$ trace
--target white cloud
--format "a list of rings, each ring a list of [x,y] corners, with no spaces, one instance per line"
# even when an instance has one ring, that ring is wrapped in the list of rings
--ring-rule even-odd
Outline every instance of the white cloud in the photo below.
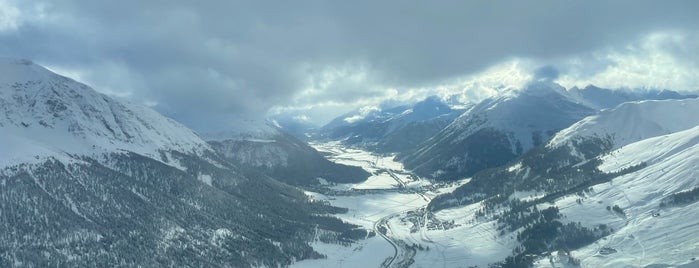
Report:
[[[337,116],[355,109],[359,109],[359,114],[343,119],[350,123],[362,119],[371,112],[379,110],[382,105],[392,106],[416,102],[430,96],[436,95],[444,99],[450,98],[463,103],[469,103],[476,102],[496,94],[500,91],[521,88],[532,79],[531,71],[534,65],[531,60],[517,59],[510,59],[480,72],[446,80],[430,85],[418,87],[389,87],[377,84],[371,79],[370,72],[365,66],[344,67],[340,69],[334,68],[328,68],[314,73],[310,73],[308,79],[308,87],[295,95],[291,105],[282,105],[271,108],[269,114],[273,115],[284,113],[302,113],[308,117],[309,121],[324,124]]]
[[[598,51],[585,55],[570,58],[561,65],[567,70],[557,81],[567,87],[577,86],[583,87],[589,84],[607,88],[646,88],[667,89],[683,91],[694,91],[699,90],[699,59],[696,53],[699,48],[696,36],[687,33],[671,32],[655,32],[644,37],[640,40],[632,43],[622,48],[611,48]]]
[[[697,48],[687,49],[685,43],[697,43],[697,39],[677,40],[662,45],[666,54],[646,55],[651,49],[640,44],[624,48],[629,41],[659,29],[671,29],[679,32],[696,31],[698,1],[688,0],[661,2],[648,0],[596,1],[562,1],[553,10],[547,2],[493,1],[482,3],[459,1],[439,4],[415,3],[407,5],[401,1],[339,1],[322,4],[306,2],[268,4],[256,2],[218,1],[154,1],[0,0],[0,55],[27,58],[38,63],[69,71],[95,88],[110,94],[128,96],[136,101],[149,100],[161,112],[197,130],[216,131],[210,128],[225,128],[230,118],[256,118],[277,111],[295,111],[308,116],[310,121],[320,123],[359,107],[396,105],[435,95],[467,102],[481,100],[505,88],[517,87],[530,78],[532,69],[548,64],[559,69],[561,81],[569,84],[592,83],[614,86],[632,82],[636,85],[675,87],[695,87],[687,78],[697,67],[683,58],[697,58]],[[661,66],[675,65],[675,71]]]
[[[376,112],[380,112],[382,110],[378,107],[374,106],[364,106],[366,107],[361,107],[358,114],[345,118],[343,120],[348,123],[353,123],[357,121],[361,120],[365,118],[372,113]]]
[[[20,18],[21,20],[21,12],[16,6],[9,2],[5,0],[0,0],[0,32],[16,30],[21,23]]]

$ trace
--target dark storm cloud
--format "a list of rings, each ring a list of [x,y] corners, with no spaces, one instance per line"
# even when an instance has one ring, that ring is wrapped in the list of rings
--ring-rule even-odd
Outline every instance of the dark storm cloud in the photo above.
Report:
[[[553,66],[549,65],[547,65],[542,67],[538,68],[534,71],[534,79],[539,80],[544,80],[553,81],[558,78],[560,74],[558,70],[558,69]]]
[[[261,116],[272,106],[287,104],[300,92],[309,87],[308,77],[320,71],[356,62],[369,67],[368,81],[375,84],[362,86],[360,81],[333,80],[325,84],[322,92],[308,97],[314,101],[345,101],[357,96],[377,96],[376,85],[390,87],[428,85],[436,81],[476,71],[511,57],[551,58],[586,52],[605,46],[615,46],[653,31],[662,30],[695,31],[699,22],[699,1],[442,1],[436,2],[372,1],[15,1],[22,14],[17,29],[0,31],[0,55],[30,58],[40,63],[83,72],[88,80],[130,93],[132,98],[157,102],[156,109],[200,130],[224,127],[227,118]],[[122,85],[118,79],[104,79],[112,74],[124,76]]]

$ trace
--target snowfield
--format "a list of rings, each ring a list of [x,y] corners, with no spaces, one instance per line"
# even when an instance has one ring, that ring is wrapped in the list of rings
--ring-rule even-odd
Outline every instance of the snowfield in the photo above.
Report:
[[[652,100],[624,103],[612,109],[604,110],[596,115],[587,117],[556,134],[546,146],[553,147],[561,146],[579,137],[596,137],[603,138],[610,134],[615,149],[631,143],[654,137],[688,129],[699,125],[699,98],[694,99],[674,100]]]
[[[195,132],[149,108],[121,100],[116,100],[99,93],[87,86],[68,78],[56,74],[27,60],[0,59],[0,72],[4,73],[0,78],[0,139],[0,168],[21,163],[33,163],[49,157],[64,159],[73,154],[90,156],[96,158],[106,153],[129,151],[156,159],[160,159],[160,152],[170,150],[186,153],[200,154],[210,148],[206,142],[199,138]]]
[[[417,178],[403,168],[401,164],[392,160],[392,156],[378,156],[372,153],[357,149],[345,148],[338,142],[312,144],[318,151],[329,154],[327,158],[339,163],[360,166],[374,174],[368,181],[356,184],[339,184],[329,187],[335,190],[344,191],[363,190],[369,189],[374,191],[344,196],[329,196],[312,192],[305,193],[315,200],[326,200],[336,206],[348,208],[349,213],[336,215],[347,222],[359,225],[368,230],[373,230],[376,223],[385,220],[388,236],[407,245],[419,245],[430,250],[417,250],[413,258],[415,262],[410,267],[451,267],[469,264],[484,264],[500,260],[510,252],[511,239],[493,239],[496,233],[492,222],[471,222],[473,212],[480,205],[441,211],[435,216],[440,221],[453,221],[461,226],[447,230],[439,229],[420,224],[418,232],[412,231],[413,225],[407,219],[409,214],[421,213],[420,218],[424,217],[423,209],[432,197],[442,193],[449,192],[461,185],[468,183],[469,178],[452,183],[432,184],[425,180]],[[378,235],[375,237],[360,241],[348,247],[317,242],[313,245],[317,251],[328,256],[327,259],[299,261],[291,266],[296,267],[379,267],[388,258],[395,254],[392,245]],[[400,250],[398,254],[407,254]],[[398,191],[402,186],[404,190]],[[388,174],[393,174],[397,179]]]
[[[401,184],[408,184],[413,187],[426,186],[425,181],[413,181],[408,178],[409,173],[405,172],[402,164],[393,160],[394,155],[377,155],[362,150],[343,147],[340,142],[329,142],[327,143],[311,143],[311,145],[322,154],[327,154],[328,159],[336,163],[361,167],[372,174],[367,180],[360,183],[352,184],[339,184],[332,187],[332,189],[345,191],[353,189],[394,189],[401,186]],[[394,176],[398,177],[398,180],[393,177]]]
[[[337,184],[330,187],[334,190],[343,191],[352,191],[356,189],[389,190],[359,194],[336,196],[329,196],[312,192],[306,192],[312,199],[329,201],[334,206],[344,207],[349,209],[348,213],[336,215],[344,221],[358,225],[367,230],[374,230],[374,225],[383,218],[392,215],[396,215],[404,211],[415,209],[426,206],[428,202],[420,194],[396,191],[402,183],[389,175],[389,171],[400,172],[400,175],[395,175],[400,180],[407,180],[407,173],[402,169],[402,165],[392,160],[392,156],[379,156],[362,150],[343,148],[341,144],[336,142],[311,144],[320,152],[329,154],[327,158],[337,163],[359,166],[370,172],[374,175],[364,182],[356,184]],[[327,255],[327,259],[299,261],[291,266],[296,267],[378,267],[388,258],[394,256],[394,250],[391,244],[378,235],[365,240],[361,240],[348,247],[317,242],[312,246],[320,253]]]
[[[695,202],[688,204],[660,207],[661,200],[671,194],[692,189],[699,186],[699,125],[690,129],[647,139],[624,146],[603,157],[603,164],[599,167],[606,172],[616,171],[644,162],[649,166],[640,170],[614,179],[610,182],[594,186],[593,192],[583,199],[581,205],[576,203],[577,196],[571,196],[557,200],[556,204],[568,221],[581,222],[588,226],[606,224],[615,230],[611,235],[572,253],[575,257],[581,259],[583,267],[621,267],[625,266],[646,267],[655,265],[659,267],[674,266],[699,267],[699,263],[695,261],[699,255],[699,203]],[[540,267],[551,267],[556,265],[555,261],[544,259],[536,264]],[[624,210],[625,215],[620,215],[605,208],[616,204]],[[616,251],[610,254],[604,252],[603,248],[610,248]]]
[[[400,217],[394,218],[389,222],[397,237],[411,244],[415,243],[429,248],[429,250],[417,251],[415,262],[411,267],[463,267],[475,265],[487,268],[487,264],[502,260],[510,254],[512,249],[515,245],[515,239],[509,236],[500,238],[495,228],[495,221],[479,219],[475,221],[474,214],[482,205],[478,203],[472,205],[444,210],[437,212],[433,219],[428,222],[427,226],[421,225],[418,231],[410,233],[411,222],[402,221]]]

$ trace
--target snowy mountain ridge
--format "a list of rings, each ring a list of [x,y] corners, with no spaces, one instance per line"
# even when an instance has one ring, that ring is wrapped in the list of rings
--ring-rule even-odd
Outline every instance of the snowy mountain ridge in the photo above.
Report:
[[[676,265],[686,267],[694,267],[699,264],[696,260],[696,251],[699,240],[694,234],[698,231],[699,203],[664,205],[672,195],[698,188],[699,164],[699,124],[688,129],[645,139],[627,144],[601,157],[602,163],[598,168],[604,172],[616,172],[643,163],[648,165],[643,169],[615,178],[610,182],[597,185],[581,200],[576,201],[578,196],[570,196],[559,199],[555,203],[568,220],[590,226],[605,224],[617,230],[605,239],[576,250],[572,254],[579,259],[584,267],[617,267],[633,263],[642,267],[657,265]],[[609,212],[604,206],[619,206],[622,215]],[[536,264],[540,267],[553,267],[547,259]]]
[[[612,109],[603,110],[599,114],[588,117],[557,133],[546,146],[551,147],[559,147],[581,137],[596,137],[603,138],[609,136],[612,140],[615,149],[634,142],[691,128],[699,124],[699,99],[695,99],[673,100],[649,100],[624,103]]]
[[[429,206],[441,222],[455,221],[463,227],[439,235],[445,237],[464,235],[471,237],[474,229],[484,232],[480,225],[486,221],[484,241],[465,242],[467,249],[487,244],[499,245],[495,252],[514,252],[502,262],[502,256],[491,255],[484,263],[492,263],[500,259],[502,266],[527,267],[533,263],[537,267],[621,267],[631,265],[638,267],[697,267],[696,252],[699,241],[694,234],[698,231],[699,169],[699,123],[696,118],[699,102],[695,99],[671,100],[629,102],[583,119],[553,138],[551,142],[535,148],[509,164],[478,172],[472,176],[470,181],[451,192],[433,198]],[[548,216],[536,217],[540,211],[548,211]]]
[[[409,168],[420,175],[440,179],[452,180],[467,176],[485,168],[499,166],[545,141],[555,132],[568,126],[589,115],[594,114],[595,110],[574,102],[564,88],[559,85],[548,82],[535,82],[520,90],[509,90],[500,95],[480,102],[463,113],[430,139],[411,150],[398,155],[399,159]]]
[[[320,129],[318,135],[321,139],[342,140],[345,145],[361,147],[384,153],[391,153],[400,152],[412,148],[425,141],[447,125],[464,110],[453,108],[438,97],[431,96],[411,105],[402,105],[386,109],[362,110],[355,111],[338,117]]]
[[[481,103],[462,115],[464,119],[474,116],[483,118],[482,124],[473,124],[466,120],[455,120],[451,128],[463,131],[453,142],[458,142],[471,135],[473,130],[489,127],[504,130],[513,134],[513,138],[521,143],[522,148],[526,150],[537,145],[533,143],[532,132],[538,130],[555,130],[566,122],[583,115],[589,114],[594,111],[584,106],[572,106],[572,98],[566,89],[557,84],[539,82],[522,89]],[[554,115],[546,114],[552,111],[544,109],[545,107],[558,108],[565,113]],[[564,108],[563,105],[570,105]],[[545,103],[547,106],[540,105]]]
[[[534,81],[520,89],[510,89],[502,92],[498,95],[484,100],[470,108],[438,133],[423,143],[409,151],[401,153],[398,157],[407,167],[420,175],[439,179],[452,180],[470,176],[483,169],[502,165],[535,147],[546,142],[559,131],[569,127],[583,118],[600,113],[599,108],[612,108],[624,102],[651,99],[687,99],[696,95],[684,95],[671,91],[646,90],[637,92],[603,89],[592,86],[581,89],[567,89],[551,81]],[[661,114],[667,118],[678,118],[670,121],[696,122],[697,118],[690,118],[697,112],[674,116],[670,111]],[[583,129],[571,129],[570,134],[582,133]],[[622,138],[631,134],[619,132],[619,143]],[[665,131],[687,129],[679,127],[671,127]],[[655,111],[648,111],[648,117],[657,116]],[[629,118],[624,124],[630,124],[633,118]],[[635,131],[634,126],[629,126],[628,131]],[[606,138],[605,133],[599,133],[601,138]],[[628,114],[635,114],[631,110]],[[639,113],[638,116],[647,116]]]
[[[279,126],[272,121],[253,120],[251,119],[247,120],[231,119],[230,129],[226,131],[222,131],[205,133],[200,133],[200,135],[204,140],[211,141],[235,140],[257,142],[269,142],[273,141],[275,137],[282,135],[282,132]]]
[[[30,161],[46,156],[57,156],[69,154],[91,155],[122,151],[129,151],[158,159],[160,150],[173,150],[185,153],[199,154],[207,150],[211,150],[207,143],[198,137],[196,133],[171,119],[165,117],[147,107],[111,98],[97,92],[88,86],[54,73],[27,60],[2,59],[0,63],[0,71],[3,75],[0,81],[0,108],[2,112],[0,119],[0,148],[4,148],[0,153],[0,159],[3,166]]]

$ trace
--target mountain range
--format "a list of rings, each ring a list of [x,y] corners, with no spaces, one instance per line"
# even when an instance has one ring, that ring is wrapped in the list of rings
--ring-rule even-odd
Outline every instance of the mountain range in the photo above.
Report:
[[[446,126],[464,110],[454,109],[433,95],[412,105],[403,105],[383,110],[378,109],[367,112],[354,111],[338,117],[318,130],[315,139],[340,140],[347,146],[355,146],[382,153],[392,153],[404,151],[414,147],[428,139]]]
[[[341,240],[343,232],[354,230],[354,226],[327,215],[344,211],[339,208],[311,201],[298,189],[263,174],[251,176],[191,130],[149,108],[106,96],[81,83],[54,73],[29,61],[2,59],[0,66],[0,191],[0,266],[54,267],[171,266],[221,267],[284,266],[301,259],[323,257],[308,244],[322,233],[326,239]]]
[[[432,199],[419,195],[428,203],[419,219],[438,222],[450,236],[465,240],[459,229],[444,228],[444,222],[487,225],[495,231],[494,240],[508,239],[508,257],[489,264],[504,267],[563,266],[618,267],[632,263],[640,268],[697,265],[696,256],[699,196],[699,97],[666,90],[611,90],[592,86],[568,89],[549,81],[534,81],[519,89],[509,89],[477,103],[455,105],[433,96],[412,104],[346,113],[308,136],[308,128],[289,134],[275,122],[231,122],[236,131],[200,134],[144,106],[101,94],[88,86],[59,75],[26,60],[1,59],[0,64],[0,231],[0,267],[146,266],[151,267],[271,267],[287,266],[301,260],[325,257],[310,245],[317,242],[343,244],[370,237],[372,232],[332,216],[350,210],[307,198],[304,190],[362,182],[372,175],[362,168],[330,162],[301,138],[340,142],[345,146],[374,151],[375,155],[359,159],[375,166],[381,155],[393,155],[416,175],[435,181],[460,181]],[[391,182],[415,176],[394,173],[403,167],[385,171]],[[425,189],[401,187],[392,190],[394,194],[412,194]],[[341,192],[342,186],[327,190],[327,194],[356,194],[361,191]],[[467,207],[473,214],[439,213]],[[381,190],[364,190],[368,194],[381,194]],[[438,219],[437,215],[451,215],[452,219]]]
[[[586,117],[605,109],[613,108],[623,102],[653,99],[677,99],[697,97],[666,90],[611,90],[590,86],[583,88],[566,89],[550,81],[534,81],[523,88],[505,90],[498,95],[473,104],[462,105],[466,110],[454,109],[433,96],[412,106],[401,106],[391,109],[369,113],[360,120],[348,122],[347,118],[357,118],[357,113],[342,115],[320,129],[325,137],[335,140],[341,139],[349,146],[358,146],[382,153],[397,153],[396,159],[418,175],[438,180],[453,180],[468,177],[481,170],[503,165],[546,141],[555,133]]]
[[[513,254],[498,265],[509,267],[537,266],[566,265],[571,263],[553,255],[546,257],[546,252],[565,251],[566,260],[575,255],[572,262],[597,267],[617,267],[643,257],[643,265],[665,265],[670,259],[682,264],[694,257],[691,246],[699,241],[687,235],[696,231],[696,217],[699,183],[695,177],[699,144],[699,120],[694,116],[699,108],[699,98],[678,100],[653,100],[623,103],[617,107],[583,119],[553,136],[549,141],[536,147],[508,164],[475,173],[469,182],[444,195],[439,196],[430,202],[429,210],[438,211],[453,207],[481,204],[475,216],[495,220],[500,235],[516,237],[519,246],[513,249]],[[666,256],[669,248],[673,249],[673,258]]]

